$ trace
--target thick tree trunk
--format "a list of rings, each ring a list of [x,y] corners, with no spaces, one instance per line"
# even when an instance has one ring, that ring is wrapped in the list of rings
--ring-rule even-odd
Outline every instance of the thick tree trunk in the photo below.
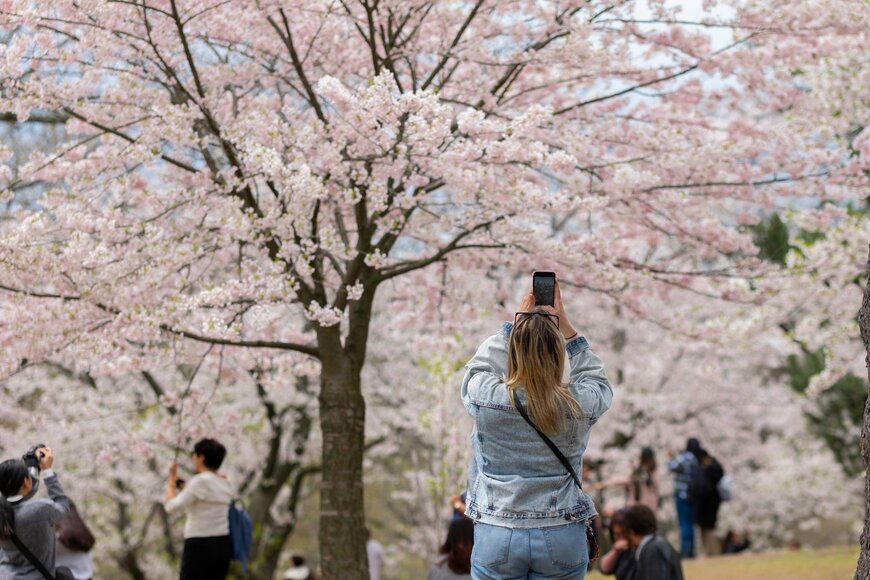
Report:
[[[321,390],[319,396],[320,421],[322,436],[322,473],[319,540],[323,580],[369,580],[368,565],[365,544],[366,540],[362,466],[365,447],[365,403],[361,389],[361,374],[365,359],[376,283],[370,283],[360,300],[350,302],[348,332],[343,346],[337,326],[318,331],[318,345],[321,355]]]
[[[860,539],[861,550],[855,575],[855,580],[870,580],[870,397],[868,397],[865,407],[861,443],[861,449],[865,467],[865,511],[863,532]],[[870,379],[870,277],[865,284],[863,300],[858,316],[862,339],[867,355],[865,359],[868,371],[868,379]],[[870,276],[870,259],[868,259],[867,271]]]
[[[364,445],[365,406],[360,387],[360,376],[344,356],[331,359],[324,356],[321,383],[320,404],[322,439],[322,477],[319,539],[323,580],[367,580],[369,576],[365,546],[365,526],[362,469]]]

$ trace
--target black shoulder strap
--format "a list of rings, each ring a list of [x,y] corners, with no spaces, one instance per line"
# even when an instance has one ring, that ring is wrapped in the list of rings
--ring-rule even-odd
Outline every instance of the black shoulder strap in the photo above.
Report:
[[[55,580],[55,578],[46,568],[42,563],[17,536],[13,531],[10,539],[17,548],[38,571],[43,575],[46,580]]]
[[[546,435],[532,422],[522,404],[516,394],[512,393],[513,402],[517,410],[526,422],[535,430],[570,474],[574,480],[579,489],[582,490],[582,484],[573,467],[568,460],[562,453],[552,440]]]

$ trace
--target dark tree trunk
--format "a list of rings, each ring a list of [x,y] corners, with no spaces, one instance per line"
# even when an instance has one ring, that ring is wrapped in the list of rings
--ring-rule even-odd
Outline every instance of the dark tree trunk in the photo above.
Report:
[[[319,540],[323,580],[369,580],[366,544],[362,465],[365,446],[365,403],[361,389],[361,374],[366,354],[366,348],[375,289],[372,283],[360,299],[349,304],[349,323],[348,334],[342,346],[338,327],[323,329],[318,333],[318,344],[321,354],[321,389],[319,397],[320,420],[322,435],[322,473]]]
[[[320,403],[322,438],[322,475],[319,542],[324,580],[368,580],[368,570],[365,546],[362,465],[364,446],[365,405],[361,392],[359,372],[355,372],[345,357],[328,358],[324,356],[321,384]]]
[[[861,448],[865,469],[865,505],[864,526],[860,541],[861,550],[855,575],[855,580],[870,580],[870,397],[868,397],[864,412],[864,420],[861,439]],[[865,283],[864,294],[862,304],[858,314],[859,325],[861,330],[861,337],[867,354],[865,361],[868,371],[868,379],[870,379],[870,277]],[[867,272],[870,276],[870,260],[868,260]]]

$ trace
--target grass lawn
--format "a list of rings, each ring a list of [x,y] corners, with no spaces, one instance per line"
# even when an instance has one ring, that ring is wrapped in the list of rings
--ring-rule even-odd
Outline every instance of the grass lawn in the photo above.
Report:
[[[806,550],[757,554],[725,556],[701,560],[688,561],[684,563],[685,580],[849,580],[853,578],[858,554],[858,546],[838,546],[816,550]],[[587,576],[588,580],[602,580],[614,577],[594,573]]]

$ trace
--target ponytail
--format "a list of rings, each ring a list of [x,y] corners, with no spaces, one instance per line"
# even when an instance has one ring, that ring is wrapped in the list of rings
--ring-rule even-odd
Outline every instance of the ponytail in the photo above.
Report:
[[[15,530],[15,514],[12,505],[8,502],[7,498],[18,494],[25,481],[30,475],[26,465],[21,459],[7,460],[0,463],[0,539],[7,540],[11,537]]]
[[[0,497],[0,540],[9,540],[14,532],[15,530],[15,514],[13,509],[5,497]]]

